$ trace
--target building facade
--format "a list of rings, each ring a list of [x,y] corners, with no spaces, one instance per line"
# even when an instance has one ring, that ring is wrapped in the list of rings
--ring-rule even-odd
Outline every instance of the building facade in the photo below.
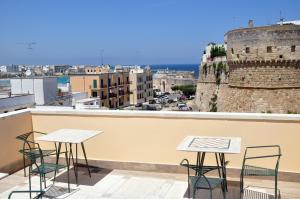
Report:
[[[11,86],[11,92],[13,95],[26,94],[34,94],[35,102],[36,105],[49,105],[53,103],[57,100],[57,78],[55,77],[35,77],[33,78],[15,78],[10,80]]]
[[[146,68],[134,67],[136,68],[131,68],[129,73],[130,85],[130,104],[136,104],[146,102],[153,99],[153,80],[152,73],[150,69],[151,68]]]
[[[200,111],[211,111],[212,103],[217,107],[217,111],[232,112],[257,112],[280,113],[300,113],[300,26],[293,24],[287,24],[279,25],[275,25],[260,27],[251,27],[242,29],[238,29],[227,32],[225,36],[225,43],[227,43],[227,62],[229,69],[227,76],[228,80],[218,84],[211,82],[199,81],[197,89],[196,104],[197,102]],[[204,68],[202,67],[199,74],[203,76]]]
[[[153,75],[153,88],[156,89],[160,90],[162,92],[172,92],[172,87],[176,85],[178,86],[183,85],[195,85],[196,83],[193,71],[176,71],[162,70],[160,71],[156,71],[158,72]]]
[[[66,74],[67,72],[72,66],[68,65],[55,65],[54,68],[54,73],[58,75]]]
[[[129,99],[130,92],[129,83],[130,85],[129,76],[129,72],[107,72],[109,73],[89,74],[76,74],[70,75],[70,83],[72,92],[88,92],[88,97],[101,98],[101,105],[110,108],[117,108],[121,106],[129,106],[130,97]]]

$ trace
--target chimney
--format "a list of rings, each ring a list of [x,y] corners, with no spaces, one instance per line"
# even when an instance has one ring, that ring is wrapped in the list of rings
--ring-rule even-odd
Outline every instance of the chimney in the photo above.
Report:
[[[248,28],[253,28],[254,26],[254,21],[253,20],[249,20],[248,23]]]

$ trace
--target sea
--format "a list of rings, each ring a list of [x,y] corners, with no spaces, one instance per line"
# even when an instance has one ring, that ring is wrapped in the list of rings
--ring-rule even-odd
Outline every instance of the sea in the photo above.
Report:
[[[195,79],[198,79],[199,73],[199,65],[197,64],[157,64],[153,65],[150,65],[151,70],[155,73],[158,70],[166,70],[166,69],[174,71],[194,71]],[[57,78],[58,85],[59,84],[65,84],[70,82],[69,77],[70,76],[61,76]],[[0,79],[0,87],[5,87],[10,86],[10,81],[7,79]],[[142,65],[142,67],[145,67],[145,65]]]
[[[149,65],[151,69],[154,73],[159,70],[165,70],[167,69],[173,71],[194,71],[195,79],[198,79],[199,73],[199,64],[155,64],[153,65]],[[64,84],[69,83],[69,77],[67,76],[61,76],[57,78],[58,84]],[[140,66],[144,67],[147,65],[142,65]]]
[[[199,64],[162,64],[158,65],[150,65],[151,70],[154,72],[158,71],[156,70],[161,70],[165,69],[177,71],[194,71],[195,79],[198,79],[199,75]]]

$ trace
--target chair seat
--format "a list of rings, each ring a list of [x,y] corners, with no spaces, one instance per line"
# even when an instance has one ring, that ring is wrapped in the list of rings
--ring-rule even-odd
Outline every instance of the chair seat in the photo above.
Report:
[[[201,170],[197,165],[192,164],[186,165],[188,164],[181,164],[181,166],[188,167],[193,170],[196,171],[201,171],[202,169],[202,174],[205,174],[211,171],[215,170],[222,167],[218,166],[220,167],[216,166],[204,166],[206,165],[202,166]],[[225,166],[227,166],[229,162],[230,161],[226,161],[225,164]]]
[[[211,188],[212,189],[213,189],[221,185],[224,180],[221,178],[210,178],[208,177],[205,179],[204,177],[200,176],[191,176],[190,175],[189,180],[192,186],[196,188],[197,189],[210,189],[209,185],[210,184]],[[207,181],[206,180],[207,179],[209,183],[208,185]],[[196,183],[197,179],[198,181],[196,185]]]
[[[42,174],[46,174],[51,172],[56,171],[60,169],[62,169],[66,167],[65,165],[61,165],[52,163],[45,163],[32,170],[32,173]]]
[[[19,150],[19,152],[25,154],[27,157],[32,158],[38,158],[40,157],[40,153],[39,149],[34,149],[28,150],[30,149],[26,149],[24,150]],[[56,150],[41,150],[42,154],[44,157],[47,156],[54,155],[56,154]]]
[[[244,171],[243,172],[244,176],[274,176],[276,175],[276,171],[275,170],[261,167],[253,166],[249,165],[245,165],[244,167]]]

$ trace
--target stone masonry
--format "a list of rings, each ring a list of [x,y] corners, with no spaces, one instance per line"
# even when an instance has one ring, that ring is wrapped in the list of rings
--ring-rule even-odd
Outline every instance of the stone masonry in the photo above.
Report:
[[[225,78],[218,84],[215,83],[212,75],[208,78],[204,76],[203,67],[201,67],[197,89],[196,99],[196,103],[200,111],[210,111],[212,102],[215,95],[217,96],[216,104],[218,112],[258,112],[281,113],[300,113],[300,26],[289,24],[287,25],[276,25],[261,27],[238,29],[227,32],[225,36],[225,42],[227,45],[227,62],[229,71]]]

